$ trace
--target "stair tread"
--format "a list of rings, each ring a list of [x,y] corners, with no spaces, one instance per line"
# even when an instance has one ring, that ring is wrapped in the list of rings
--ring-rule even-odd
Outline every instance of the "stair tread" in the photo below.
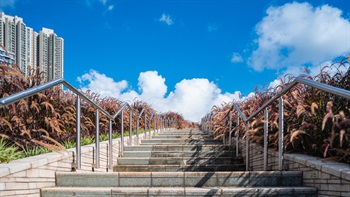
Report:
[[[317,196],[317,188],[302,186],[303,180],[303,171],[244,171],[245,165],[242,157],[235,157],[235,147],[222,144],[221,140],[214,140],[212,135],[207,132],[201,132],[197,129],[193,130],[188,129],[162,133],[150,139],[142,140],[139,146],[124,146],[124,157],[118,158],[118,165],[114,166],[114,172],[56,172],[56,187],[41,188],[42,197],[57,196],[146,196],[244,196],[255,196],[266,195],[270,196],[281,195],[293,196],[297,195],[306,196]]]

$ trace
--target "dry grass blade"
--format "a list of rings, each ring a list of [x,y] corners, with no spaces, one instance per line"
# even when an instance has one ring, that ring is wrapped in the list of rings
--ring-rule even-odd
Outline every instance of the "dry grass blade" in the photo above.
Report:
[[[0,116],[0,121],[1,125],[5,125],[4,124],[8,126],[11,132],[13,129],[11,123],[6,120],[5,118],[1,117]]]
[[[43,138],[52,142],[61,150],[66,150],[66,148],[58,142],[52,138],[48,136],[42,136]]]
[[[50,109],[53,114],[55,111],[53,105],[51,104],[47,101],[44,101],[40,103],[42,104],[40,105],[44,105],[47,110]]]
[[[340,139],[339,144],[340,142],[340,147],[343,147],[343,142],[345,131],[343,128],[340,132]]]
[[[328,112],[324,118],[323,117],[322,126],[322,132],[324,130],[326,123],[329,118],[333,118],[333,114],[334,113],[330,112],[329,113]]]
[[[43,147],[47,148],[52,151],[57,152],[61,150],[65,150],[66,149],[61,149],[60,147],[50,144],[44,143],[43,141],[35,140],[37,139],[32,139],[29,141],[33,142],[33,143]]]
[[[297,131],[292,131],[292,135],[290,136],[290,140],[292,143],[296,140],[298,136],[302,134],[306,134],[306,132],[302,130],[295,130]]]
[[[313,115],[317,114],[315,113],[315,109],[318,109],[318,106],[314,101],[311,105],[311,111]]]

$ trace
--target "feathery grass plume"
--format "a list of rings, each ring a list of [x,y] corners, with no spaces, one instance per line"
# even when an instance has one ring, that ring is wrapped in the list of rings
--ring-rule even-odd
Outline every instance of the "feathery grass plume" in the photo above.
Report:
[[[17,147],[23,147],[34,148],[37,146],[43,146],[54,151],[61,150],[63,147],[59,145],[75,139],[76,110],[75,105],[76,95],[70,91],[64,91],[59,87],[51,88],[3,108],[0,109],[0,128],[2,132],[0,136],[6,136],[6,142]],[[23,76],[18,66],[9,67],[8,65],[0,64],[0,99],[29,88],[42,84],[44,73],[34,69],[29,70],[29,76]],[[81,116],[82,138],[93,138],[95,134],[95,129],[96,109],[90,105],[83,101],[81,107]],[[108,97],[102,98],[97,94],[86,90],[85,95],[111,114],[114,114],[120,107],[123,102],[115,98]],[[187,127],[192,125],[180,115],[173,113],[160,114],[166,118],[170,116],[177,121],[178,127]],[[109,120],[102,112],[100,115],[100,135],[108,134],[109,128]],[[140,101],[136,101],[131,105],[140,111],[145,108],[145,113],[150,114],[153,110],[147,103]],[[121,132],[120,123],[120,116],[113,121],[113,131],[117,134]],[[125,111],[125,127],[128,127],[131,120],[129,120],[129,111]],[[136,128],[136,118],[132,118],[132,122],[133,128]],[[140,119],[140,128],[144,128],[144,119]]]
[[[297,84],[288,92],[282,96],[284,100],[284,130],[285,136],[284,140],[286,151],[293,152],[299,152],[322,157],[332,157],[334,160],[336,154],[339,161],[350,163],[350,102],[344,98],[307,86],[301,84]],[[323,67],[316,76],[309,76],[310,72],[305,68],[302,70],[306,73],[298,76],[344,89],[350,90],[350,55],[340,61]],[[240,110],[248,117],[267,101],[274,96],[283,88],[295,78],[293,76],[288,75],[279,78],[280,84],[273,89],[264,88],[260,89],[257,86],[254,90],[254,95],[239,103]],[[276,100],[269,108],[269,135],[268,139],[269,143],[269,148],[278,148],[279,118],[279,108]],[[259,128],[263,122],[259,122],[254,120],[263,120],[263,113],[258,113],[251,123],[251,127],[247,130],[244,122],[241,121],[239,127],[241,136],[245,136],[250,135],[250,138],[258,142],[263,132],[263,127]],[[214,128],[217,128],[216,132],[220,133],[228,131],[221,119],[213,119]],[[230,107],[231,103],[225,105],[213,107],[212,112],[219,113]],[[237,114],[233,113],[233,124],[236,122]]]
[[[315,114],[315,109],[318,109],[318,105],[314,102],[312,102],[311,107],[311,111],[314,116]]]

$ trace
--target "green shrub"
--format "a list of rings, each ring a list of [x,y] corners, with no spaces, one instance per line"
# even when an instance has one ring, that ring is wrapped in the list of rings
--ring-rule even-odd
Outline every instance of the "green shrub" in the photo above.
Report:
[[[23,158],[24,154],[23,151],[21,151],[15,146],[14,145],[8,146],[4,138],[1,138],[0,141],[0,163],[4,163],[5,162],[7,163],[11,161],[11,160],[15,160],[21,158]]]

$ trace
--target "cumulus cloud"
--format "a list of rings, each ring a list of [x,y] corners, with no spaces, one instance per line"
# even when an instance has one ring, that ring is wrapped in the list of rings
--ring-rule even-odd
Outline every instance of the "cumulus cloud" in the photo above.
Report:
[[[117,82],[115,82],[112,78],[108,77],[104,74],[101,74],[94,70],[90,70],[90,72],[85,74],[80,77],[76,78],[80,84],[82,91],[91,90],[99,94],[103,97],[110,96],[114,95],[115,97],[119,97],[122,92],[125,91],[128,86],[128,82],[124,80]]]
[[[83,75],[77,79],[82,89],[85,90],[89,89],[104,96],[109,96],[117,98],[124,101],[132,101],[136,98],[146,102],[159,112],[164,112],[173,111],[183,115],[185,119],[197,122],[210,110],[213,105],[219,105],[225,102],[227,103],[233,100],[240,100],[240,92],[228,93],[222,93],[220,88],[215,84],[207,79],[199,78],[189,79],[185,79],[179,82],[175,85],[175,89],[166,96],[167,91],[167,87],[165,83],[166,79],[159,75],[157,71],[153,71],[141,72],[138,78],[138,91],[132,90],[128,87],[128,82],[124,80],[117,82],[104,74],[101,74],[96,71],[92,70],[90,72]]]
[[[328,73],[328,75],[332,77],[339,72],[344,73],[348,70],[350,69],[349,65],[344,65],[339,67],[339,64],[331,62],[332,61],[326,61],[319,64],[308,66],[310,67],[302,67],[304,68],[298,67],[290,67],[281,74],[279,78],[285,78],[283,77],[287,75],[290,77],[297,77],[304,74],[314,77],[319,74],[320,74],[321,70]],[[281,81],[278,79],[273,80],[275,81],[270,82],[268,88],[274,88],[281,84]],[[330,65],[335,64],[334,67]]]
[[[161,17],[160,17],[158,21],[161,22],[165,23],[170,26],[171,25],[173,24],[173,21],[170,15],[167,15],[163,13]]]
[[[279,7],[269,7],[266,12],[267,16],[263,18],[261,22],[256,25],[256,32],[258,37],[255,41],[258,47],[252,53],[248,63],[252,67],[256,70],[260,71],[265,68],[274,69],[310,64],[316,65],[328,60],[344,55],[350,52],[350,22],[346,19],[342,17],[342,12],[340,9],[326,5],[318,7],[314,7],[308,3],[302,3],[292,2]]]
[[[17,0],[1,0],[0,3],[0,11],[4,11],[2,10],[7,7],[12,7],[12,8],[14,7]]]
[[[233,53],[232,55],[231,62],[234,63],[239,63],[243,62],[243,60],[242,56],[238,53]]]

